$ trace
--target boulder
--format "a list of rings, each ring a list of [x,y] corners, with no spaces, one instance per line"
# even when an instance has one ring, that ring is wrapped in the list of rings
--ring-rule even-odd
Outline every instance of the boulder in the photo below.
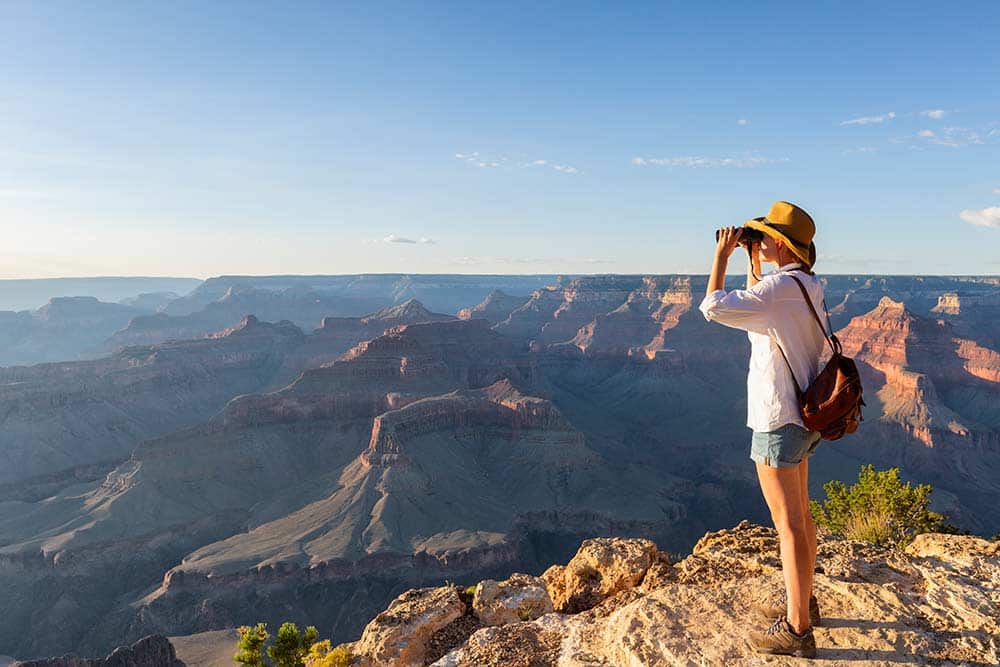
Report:
[[[577,552],[566,566],[552,566],[542,574],[556,611],[574,613],[591,608],[617,592],[637,586],[653,563],[658,560],[658,549],[653,541],[643,538],[593,538],[584,540]]]
[[[473,610],[483,625],[492,626],[534,619],[542,615],[553,611],[553,604],[542,578],[514,572],[508,579],[500,582],[490,579],[482,581],[477,585],[473,601]]]
[[[365,628],[359,641],[352,644],[351,651],[361,657],[359,667],[422,667],[430,638],[436,632],[464,614],[467,606],[460,600],[458,589],[453,586],[442,586],[411,589],[396,597],[389,605],[387,609],[376,616]]]

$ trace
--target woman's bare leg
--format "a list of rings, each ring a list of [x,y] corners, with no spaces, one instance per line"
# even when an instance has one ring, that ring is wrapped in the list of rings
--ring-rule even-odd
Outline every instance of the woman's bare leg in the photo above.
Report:
[[[798,467],[800,474],[800,487],[802,491],[802,497],[803,503],[802,514],[804,518],[804,529],[807,536],[810,549],[809,588],[810,596],[812,592],[812,582],[815,569],[817,549],[817,537],[816,528],[809,505],[808,464],[808,458],[805,458]]]
[[[803,475],[799,466],[784,468],[776,468],[760,464],[756,465],[760,485],[780,539],[782,567],[787,595],[787,620],[796,632],[802,633],[810,627],[808,604],[812,581],[814,552],[806,525],[808,492],[802,488]]]

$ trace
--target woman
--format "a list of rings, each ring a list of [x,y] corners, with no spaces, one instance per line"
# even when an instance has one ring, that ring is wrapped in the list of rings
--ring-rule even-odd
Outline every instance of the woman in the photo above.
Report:
[[[719,230],[716,251],[705,297],[699,307],[706,319],[747,331],[751,344],[748,384],[748,425],[753,431],[750,457],[755,463],[760,486],[779,536],[785,591],[785,606],[761,606],[757,610],[774,622],[765,633],[750,632],[749,642],[756,651],[814,657],[816,648],[812,628],[820,616],[811,589],[816,556],[816,530],[809,510],[808,487],[808,460],[821,440],[818,432],[804,428],[794,381],[804,390],[817,375],[825,338],[793,276],[800,280],[818,310],[823,302],[823,286],[810,269],[815,261],[814,222],[804,210],[788,202],[776,201],[766,217],[752,219],[743,226],[764,233],[762,242],[749,244],[749,261],[746,290],[724,291],[727,261],[740,241],[743,230],[732,226]],[[760,262],[774,262],[778,269],[761,278]]]

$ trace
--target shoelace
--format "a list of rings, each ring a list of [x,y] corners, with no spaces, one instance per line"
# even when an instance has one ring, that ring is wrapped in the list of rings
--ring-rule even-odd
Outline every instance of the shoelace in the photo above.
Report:
[[[783,629],[783,624],[785,620],[783,616],[778,618],[766,632],[765,634],[769,636],[777,633]]]

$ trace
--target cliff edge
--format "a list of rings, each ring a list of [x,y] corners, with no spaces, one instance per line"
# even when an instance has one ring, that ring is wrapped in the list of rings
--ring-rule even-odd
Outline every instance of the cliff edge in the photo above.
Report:
[[[754,654],[745,644],[746,631],[762,623],[751,618],[753,602],[775,598],[782,586],[776,532],[744,521],[734,528],[704,535],[689,555],[676,563],[647,539],[601,538],[585,540],[569,564],[552,566],[539,577],[516,573],[504,581],[479,581],[472,596],[459,585],[411,589],[394,599],[388,608],[369,622],[359,640],[342,645],[353,651],[353,666],[523,667],[793,664],[801,659]],[[815,583],[823,620],[816,629],[817,657],[825,666],[912,664],[986,666],[1000,663],[1000,543],[968,536],[924,534],[902,552],[862,543],[821,537]]]

